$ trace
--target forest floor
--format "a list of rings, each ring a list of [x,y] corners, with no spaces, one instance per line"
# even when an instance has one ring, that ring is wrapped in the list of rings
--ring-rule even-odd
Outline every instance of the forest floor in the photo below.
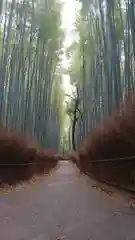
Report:
[[[79,173],[76,167],[72,163],[65,161],[59,163],[59,165],[51,175],[42,179],[34,184],[24,184],[7,192],[0,192],[0,239],[7,240],[102,240],[131,240],[135,239],[135,209],[131,202],[131,195],[99,183]]]

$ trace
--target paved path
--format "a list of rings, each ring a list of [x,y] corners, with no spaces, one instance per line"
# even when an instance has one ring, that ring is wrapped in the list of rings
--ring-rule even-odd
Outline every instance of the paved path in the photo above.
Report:
[[[29,187],[23,186],[20,190],[0,195],[0,239],[3,240],[131,240],[135,239],[135,212],[125,205],[126,200],[123,198],[115,197],[111,197],[97,189],[92,187],[93,183],[93,180],[86,180],[87,178],[83,176],[82,177],[78,177],[71,163],[62,162],[56,172],[51,176],[33,186]]]

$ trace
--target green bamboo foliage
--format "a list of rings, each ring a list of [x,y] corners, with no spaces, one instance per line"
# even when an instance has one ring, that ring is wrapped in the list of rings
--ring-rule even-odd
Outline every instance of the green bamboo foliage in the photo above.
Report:
[[[135,2],[132,0],[94,0],[96,1],[81,0],[82,8],[76,23],[76,28],[80,40],[73,44],[74,48],[70,48],[71,61],[70,72],[71,81],[73,79],[80,85],[80,97],[81,101],[80,108],[83,113],[83,121],[81,118],[76,128],[76,144],[79,145],[82,140],[99,124],[106,118],[112,114],[115,109],[120,109],[123,105],[125,101],[134,90],[135,76],[134,66],[135,64],[135,8]]]
[[[5,125],[21,133],[36,137],[44,147],[52,147],[59,151],[60,145],[60,118],[55,103],[51,104],[51,98],[54,82],[59,76],[57,73],[57,69],[60,61],[61,47],[63,35],[60,25],[60,3],[56,0],[45,1],[41,0],[38,1],[34,0],[14,0],[10,1],[6,0],[0,6],[1,15],[0,30],[0,122]],[[47,132],[52,130],[52,134]]]

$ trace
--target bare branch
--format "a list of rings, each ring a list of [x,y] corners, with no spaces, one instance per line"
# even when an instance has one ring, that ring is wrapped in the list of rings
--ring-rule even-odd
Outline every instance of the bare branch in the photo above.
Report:
[[[73,100],[74,100],[76,99],[71,96],[72,95],[66,94],[67,97],[69,97]]]

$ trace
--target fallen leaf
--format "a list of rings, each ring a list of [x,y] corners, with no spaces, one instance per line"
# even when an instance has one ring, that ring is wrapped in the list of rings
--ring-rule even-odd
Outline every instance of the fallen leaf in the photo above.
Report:
[[[60,236],[62,237],[58,237],[57,240],[61,240],[65,239],[66,236]]]
[[[110,196],[113,195],[113,191],[110,189],[104,188],[102,191],[108,195]]]
[[[129,208],[131,209],[135,208],[135,201],[131,199],[128,204]]]
[[[121,213],[119,212],[114,212],[114,215],[117,216],[121,216]]]

